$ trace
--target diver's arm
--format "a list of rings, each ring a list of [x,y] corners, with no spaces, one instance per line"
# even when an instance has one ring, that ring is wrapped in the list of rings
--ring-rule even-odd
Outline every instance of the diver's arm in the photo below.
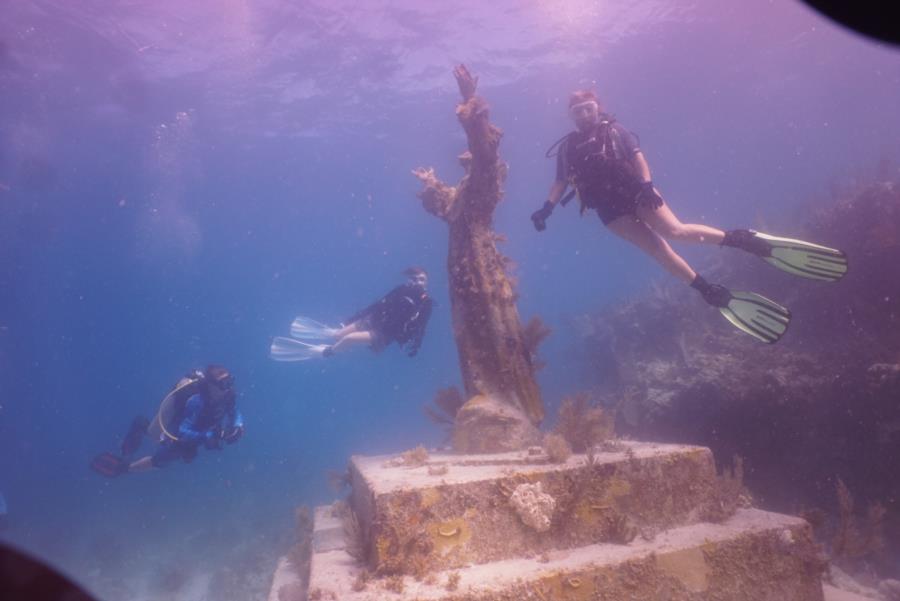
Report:
[[[558,204],[568,185],[568,167],[565,160],[568,137],[562,143],[557,153],[557,160],[555,180],[551,186],[547,199],[541,207],[531,215],[531,219],[536,230],[540,232],[546,229],[546,221],[551,215],[556,205]]]
[[[178,437],[180,441],[195,442],[201,442],[206,439],[207,433],[197,429],[197,425],[203,406],[203,401],[198,393],[189,398],[185,405],[184,416],[179,425],[178,432]]]
[[[408,352],[409,356],[414,356],[418,351],[422,343],[425,333],[426,328],[432,312],[433,302],[431,298],[427,297],[420,312],[419,318],[416,321],[416,331]]]
[[[568,182],[564,180],[555,180],[553,183],[548,194],[547,201],[552,205],[556,205],[568,187]]]
[[[640,182],[640,188],[635,196],[635,200],[638,206],[645,210],[655,211],[665,204],[665,202],[662,196],[653,184],[648,164],[641,151],[637,148],[634,153],[633,164],[638,178]]]
[[[649,166],[643,154],[639,149],[634,154],[632,161],[632,163],[641,182],[650,182],[652,179]]]
[[[227,427],[224,432],[223,438],[228,444],[232,444],[240,439],[244,432],[244,423],[242,415],[236,407],[233,404],[226,414]]]
[[[568,187],[569,169],[566,158],[568,151],[568,141],[569,137],[567,136],[560,146],[557,152],[556,161],[555,179],[548,194],[547,202],[550,203],[551,207],[556,205]]]
[[[236,428],[244,429],[244,423],[242,415],[239,410],[235,407],[231,408],[227,415],[228,420],[229,428],[233,429]]]

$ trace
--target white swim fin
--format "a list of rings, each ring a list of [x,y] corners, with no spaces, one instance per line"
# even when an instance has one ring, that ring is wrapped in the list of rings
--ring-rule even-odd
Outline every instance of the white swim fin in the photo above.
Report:
[[[291,325],[291,336],[299,340],[318,341],[330,341],[334,339],[340,329],[328,326],[308,317],[299,316],[294,319]]]
[[[330,346],[323,344],[311,344],[291,338],[281,337],[275,337],[272,342],[270,349],[270,356],[273,360],[286,362],[303,361],[310,359],[323,357],[323,352]]]

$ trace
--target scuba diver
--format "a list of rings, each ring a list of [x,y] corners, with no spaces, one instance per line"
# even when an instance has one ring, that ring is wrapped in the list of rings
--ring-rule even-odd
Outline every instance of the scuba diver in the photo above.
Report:
[[[583,214],[585,209],[594,209],[605,226],[652,257],[668,271],[698,291],[707,303],[719,309],[723,316],[737,328],[766,343],[777,342],[787,329],[791,316],[788,309],[756,293],[734,291],[707,281],[690,267],[684,259],[674,252],[667,240],[713,244],[732,247],[757,255],[775,267],[797,276],[822,281],[837,281],[847,272],[847,257],[842,251],[798,240],[777,237],[747,229],[724,231],[701,224],[684,224],[676,217],[652,181],[649,167],[635,136],[602,110],[595,94],[588,90],[579,90],[570,95],[569,114],[578,129],[563,137],[548,150],[546,156],[557,158],[556,176],[544,205],[530,216],[535,229],[542,232],[557,203],[564,205],[577,193]],[[563,197],[570,183],[574,189]]]
[[[153,422],[140,415],[134,419],[121,445],[121,455],[106,452],[95,457],[91,463],[92,469],[107,477],[116,477],[126,473],[142,472],[163,467],[178,459],[188,463],[194,459],[201,445],[209,450],[221,450],[223,443],[234,444],[244,435],[244,420],[237,408],[233,377],[226,368],[219,365],[209,365],[202,371],[195,371],[182,378],[163,400]],[[158,440],[159,445],[154,454],[132,461],[132,457],[141,445],[145,435]]]
[[[433,305],[433,301],[427,291],[427,272],[419,267],[410,267],[404,271],[407,281],[393,289],[382,298],[347,319],[347,325],[337,328],[327,326],[307,317],[299,316],[291,324],[291,338],[274,337],[269,354],[275,361],[299,361],[320,357],[330,357],[350,347],[367,344],[376,354],[393,342],[406,347],[408,356],[414,357],[420,348]]]

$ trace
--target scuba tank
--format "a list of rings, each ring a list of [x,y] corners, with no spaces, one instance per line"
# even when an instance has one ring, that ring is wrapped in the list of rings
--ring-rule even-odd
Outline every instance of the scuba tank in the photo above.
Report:
[[[169,393],[162,400],[156,415],[150,426],[151,435],[161,440],[166,439],[177,441],[177,424],[181,420],[187,400],[202,391],[206,384],[203,372],[198,370],[194,370],[179,380]]]

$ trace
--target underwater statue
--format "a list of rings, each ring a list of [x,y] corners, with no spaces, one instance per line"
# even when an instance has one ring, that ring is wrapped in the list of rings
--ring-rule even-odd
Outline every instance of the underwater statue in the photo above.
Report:
[[[496,242],[503,240],[492,228],[493,213],[502,196],[507,169],[498,152],[502,132],[490,122],[487,102],[476,93],[477,79],[461,64],[454,71],[462,99],[455,112],[466,134],[469,149],[458,157],[466,173],[456,186],[450,186],[439,180],[432,168],[418,168],[412,172],[425,185],[419,195],[424,209],[449,224],[448,268],[452,323],[462,373],[466,402],[457,413],[453,437],[454,449],[463,452],[492,452],[522,448],[537,441],[537,426],[544,417],[543,404],[535,376],[533,339],[526,335],[516,307],[516,293],[506,271],[508,260],[497,249]]]

